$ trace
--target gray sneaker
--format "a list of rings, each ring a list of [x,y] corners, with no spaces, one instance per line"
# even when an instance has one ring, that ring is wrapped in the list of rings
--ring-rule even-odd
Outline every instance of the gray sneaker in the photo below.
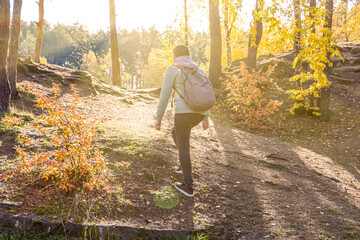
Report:
[[[182,174],[182,172],[183,174],[182,169],[180,165],[175,171],[177,173]]]
[[[175,184],[175,188],[179,191],[185,195],[189,197],[193,197],[194,195],[193,187],[191,186],[186,185],[182,183],[176,182]]]

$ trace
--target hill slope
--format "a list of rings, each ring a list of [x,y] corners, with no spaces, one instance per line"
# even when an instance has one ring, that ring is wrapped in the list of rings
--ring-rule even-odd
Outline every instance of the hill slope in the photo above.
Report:
[[[129,92],[121,89],[112,89],[105,84],[92,82],[88,76],[72,77],[83,73],[48,65],[41,65],[42,72],[36,69],[21,75],[19,79],[42,91],[49,91],[52,82],[63,83],[63,99],[69,98],[69,83],[74,83],[80,90],[81,96],[79,110],[85,115],[90,116],[109,117],[109,121],[99,127],[97,145],[106,155],[110,182],[128,202],[123,204],[102,196],[88,196],[87,203],[99,204],[100,208],[84,213],[85,206],[76,201],[76,196],[66,196],[51,188],[44,189],[34,186],[22,186],[11,183],[7,186],[2,185],[1,199],[17,200],[23,203],[17,211],[22,214],[36,214],[51,218],[69,219],[75,221],[91,221],[97,223],[117,224],[154,229],[171,229],[189,231],[203,229],[209,232],[210,239],[237,239],[242,237],[246,239],[358,239],[360,235],[360,172],[356,165],[352,165],[358,157],[358,143],[354,137],[348,140],[353,142],[354,149],[346,149],[355,156],[351,162],[344,163],[341,152],[330,151],[326,155],[327,146],[311,148],[311,143],[291,143],[242,131],[224,124],[219,121],[213,121],[210,130],[205,132],[199,127],[195,128],[191,142],[191,150],[196,191],[195,197],[191,199],[181,196],[178,205],[171,209],[161,209],[155,203],[151,192],[181,180],[181,176],[172,171],[178,164],[177,153],[170,135],[173,120],[171,108],[165,115],[162,132],[157,132],[153,127],[157,102],[157,98],[147,93]],[[0,135],[0,159],[6,160],[13,159],[15,155],[13,148],[16,139],[7,132]],[[32,95],[24,94],[14,101],[15,110],[21,113],[25,110],[38,114],[32,105]],[[116,164],[122,161],[129,161],[131,165],[128,170],[120,169]],[[357,126],[351,131],[360,131]]]

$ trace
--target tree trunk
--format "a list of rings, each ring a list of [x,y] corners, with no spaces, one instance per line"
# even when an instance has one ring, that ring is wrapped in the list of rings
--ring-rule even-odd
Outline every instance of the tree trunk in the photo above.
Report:
[[[296,33],[294,39],[294,50],[297,56],[298,52],[299,54],[300,48],[301,30],[301,13],[300,4],[300,0],[295,0],[294,3],[294,15],[295,21]]]
[[[110,39],[111,47],[112,67],[112,83],[116,86],[117,86],[121,87],[122,85],[120,69],[119,54],[118,42],[117,37],[116,19],[115,6],[114,0],[109,0],[110,10]]]
[[[322,121],[327,121],[329,118],[329,112],[330,94],[330,88],[328,87],[326,88],[321,88],[319,92],[320,93],[319,106],[319,111],[321,115],[320,115],[319,119]]]
[[[314,95],[311,93],[310,92],[309,101],[309,107],[311,108],[308,112],[309,117],[315,115],[313,114],[314,110],[311,110],[320,104],[318,104],[318,99],[315,99]],[[310,0],[310,9],[313,10],[316,6],[316,0]],[[312,24],[311,29],[312,33],[315,33],[316,31],[314,24]],[[310,18],[312,19],[314,18],[313,13],[311,10],[310,14]],[[310,71],[312,71],[311,69]]]
[[[294,42],[293,46],[296,56],[298,56],[301,47],[300,43],[301,39],[301,13],[300,0],[295,0],[293,1],[294,13],[295,31]],[[295,74],[298,75],[302,72],[302,63],[300,59],[296,64],[295,69]],[[306,109],[302,106],[303,107],[299,107],[295,110],[295,114],[300,115],[302,115],[306,113]],[[296,83],[297,87],[302,90],[304,89],[304,83],[302,83],[300,79],[296,81]],[[296,100],[297,104],[298,103],[304,104],[306,100]]]
[[[319,103],[320,119],[322,121],[327,121],[329,117],[329,112],[330,92],[330,87],[326,87],[328,88],[322,88],[320,91],[320,99]],[[327,13],[325,17],[326,26],[325,27],[331,30],[332,29],[333,13],[333,0],[327,0],[325,8]],[[331,71],[330,66],[327,64],[325,69],[324,72],[325,73],[328,80],[329,80]],[[327,57],[329,60],[330,56],[330,53],[327,53]],[[324,37],[328,38],[331,36],[325,36]]]
[[[326,26],[324,26],[330,29],[330,30],[332,29],[333,15],[333,7],[334,3],[333,2],[335,1],[331,0],[327,0],[326,3],[326,11],[327,13],[325,17]]]
[[[10,88],[8,79],[7,66],[7,56],[9,43],[10,25],[10,4],[9,0],[0,0],[0,120],[3,116],[4,112],[8,110],[10,102]]]
[[[131,89],[134,89],[135,81],[134,75],[132,73],[131,77],[132,81],[131,79]]]
[[[229,30],[226,30],[226,41],[227,57],[227,63],[228,67],[230,66],[232,61],[232,58],[231,53],[232,55],[231,46],[231,29],[227,29]]]
[[[220,87],[220,77],[222,76],[221,63],[222,46],[221,39],[221,32],[219,12],[219,0],[209,0],[209,5],[210,27],[210,35],[211,41],[209,74],[209,79],[213,86],[216,88]]]
[[[224,20],[225,36],[226,51],[227,59],[227,63],[228,67],[230,66],[231,62],[231,28],[229,25],[229,5],[228,1],[225,2],[224,11]]]
[[[348,20],[347,18],[348,4],[348,0],[344,0],[345,4],[344,18],[344,22],[343,23],[345,27],[345,42],[348,42],[349,40],[349,34],[348,34],[346,25]]]
[[[315,8],[317,4],[316,0],[310,0],[310,8],[313,9]],[[315,28],[313,23],[311,27],[313,32],[314,34],[315,32]],[[314,17],[312,11],[310,14],[311,19],[315,18]]]
[[[189,46],[189,38],[188,25],[188,21],[187,6],[187,0],[184,0],[184,10],[185,26],[185,45],[188,46]]]
[[[34,60],[36,63],[40,63],[40,59],[42,47],[43,32],[44,16],[44,0],[39,0],[39,22],[37,23],[36,34],[36,43],[34,56]]]
[[[20,24],[20,20],[22,0],[14,0],[13,14],[11,30],[10,45],[9,49],[8,68],[9,81],[10,85],[11,92],[11,96],[16,96],[17,92],[16,90],[17,74],[18,49],[19,47]]]
[[[252,27],[250,30],[249,41],[248,50],[247,63],[248,67],[252,68],[256,68],[256,63],[258,47],[262,37],[263,28],[262,19],[257,19],[257,13],[262,10],[264,4],[264,0],[256,0],[256,8],[254,12],[253,11],[253,16],[254,18],[252,23]]]

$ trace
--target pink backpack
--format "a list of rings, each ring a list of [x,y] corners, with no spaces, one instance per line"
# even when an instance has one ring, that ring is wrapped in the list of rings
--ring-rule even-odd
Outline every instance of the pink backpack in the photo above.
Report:
[[[173,65],[177,67],[185,74],[184,86],[185,92],[185,96],[182,96],[176,88],[174,87],[175,90],[182,99],[183,99],[190,109],[199,112],[207,111],[216,104],[216,99],[214,91],[212,86],[210,82],[203,74],[198,71],[198,68],[188,68],[175,64]]]

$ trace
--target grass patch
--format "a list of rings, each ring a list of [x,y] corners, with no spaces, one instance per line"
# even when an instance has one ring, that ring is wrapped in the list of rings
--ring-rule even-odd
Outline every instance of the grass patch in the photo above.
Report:
[[[19,232],[15,231],[17,232],[1,233],[0,234],[0,240],[31,240],[29,239],[34,240],[80,240],[80,238],[74,238],[66,237],[59,235],[53,235],[53,236],[46,233],[33,233]],[[0,230],[1,232],[1,228]]]
[[[200,233],[195,233],[197,234],[193,234],[186,237],[186,240],[209,240],[208,236],[204,233],[198,234]]]
[[[353,237],[357,235],[358,235],[358,231],[354,230],[349,230],[351,231],[346,231],[346,234],[351,237]]]
[[[19,109],[15,107],[11,107],[10,110],[11,114],[10,115],[20,118],[26,122],[30,122],[34,120],[35,119],[35,115],[32,112]]]
[[[276,237],[276,239],[285,239],[286,235],[287,237],[287,233],[284,229],[283,230],[280,226],[277,230],[271,233],[272,236]]]
[[[35,214],[38,215],[48,216],[52,216],[56,215],[61,214],[61,210],[59,206],[58,207],[58,203],[54,202],[49,202],[49,203],[37,206],[35,209]]]
[[[328,211],[336,214],[337,215],[345,215],[342,211],[336,208],[328,208]]]
[[[165,209],[171,209],[178,205],[179,201],[179,195],[177,191],[175,190],[170,186],[165,186],[155,191],[150,192],[154,195],[153,198],[154,203],[159,207]]]

